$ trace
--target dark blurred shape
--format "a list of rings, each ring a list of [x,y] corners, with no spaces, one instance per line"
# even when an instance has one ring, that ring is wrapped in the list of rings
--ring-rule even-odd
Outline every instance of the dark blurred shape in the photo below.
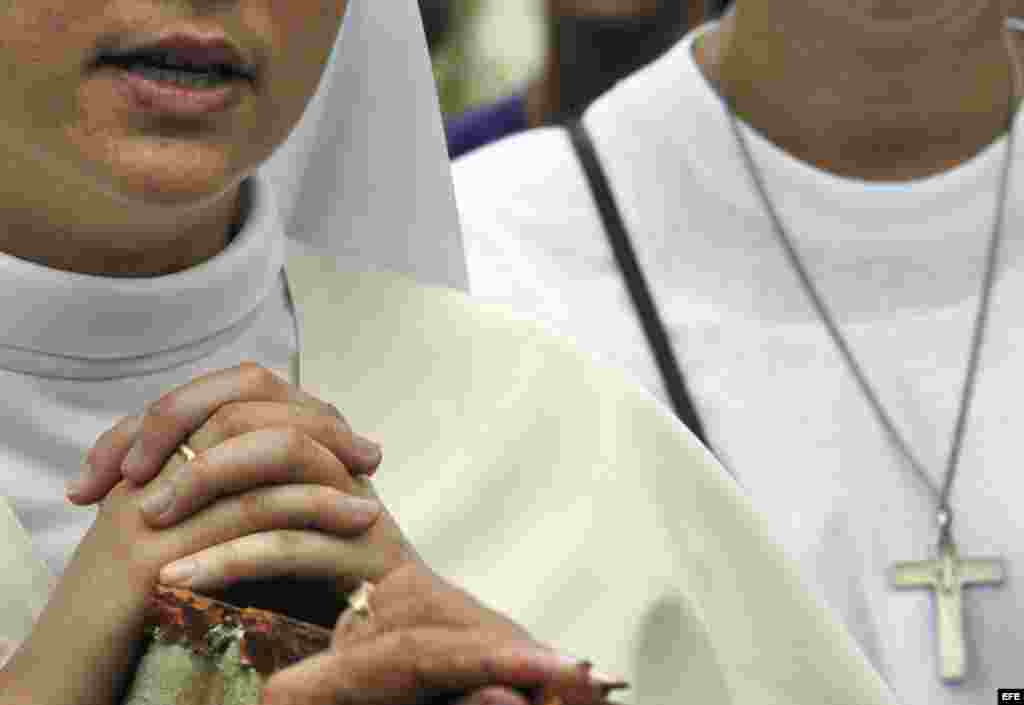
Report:
[[[731,0],[707,0],[706,5],[706,15],[708,19],[716,19],[720,17],[731,4]]]
[[[449,158],[454,159],[468,152],[512,134],[524,131],[529,128],[525,94],[519,93],[502,98],[495,102],[469,111],[446,123]]]
[[[529,128],[566,121],[579,115],[590,103],[620,80],[661,56],[691,29],[710,18],[717,18],[728,4],[727,0],[659,0],[656,11],[641,11],[642,6],[653,7],[650,3],[635,2],[636,11],[615,15],[585,14],[566,14],[557,10],[562,4],[548,0],[547,53],[543,70],[522,92],[451,118],[446,123],[450,157],[454,159],[472,150]]]
[[[432,54],[445,40],[449,32],[451,20],[451,0],[419,0],[419,4],[429,49]]]
[[[621,79],[657,58],[682,37],[689,27],[688,4],[680,0],[664,0],[655,15],[586,16],[580,15],[562,15],[554,19],[554,40],[558,55],[559,93],[558,120],[581,114],[587,105]]]

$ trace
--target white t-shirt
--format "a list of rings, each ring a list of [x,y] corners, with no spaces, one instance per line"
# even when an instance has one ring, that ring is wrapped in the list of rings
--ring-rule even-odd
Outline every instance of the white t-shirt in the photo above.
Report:
[[[0,485],[48,566],[59,575],[94,518],[96,507],[80,508],[65,500],[65,482],[78,474],[85,455],[99,435],[124,416],[141,413],[146,403],[202,374],[253,360],[287,377],[296,342],[294,322],[281,273],[287,241],[264,181],[251,179],[252,205],[246,224],[224,251],[196,267],[171,275],[139,279],[90,276],[58,271],[0,253],[0,279],[4,287],[0,332]]]
[[[1024,347],[1024,239],[1019,235],[1024,219],[1024,147],[1017,143],[999,272],[972,410],[953,496],[960,555],[1005,557],[1009,573],[1002,589],[968,588],[963,596],[970,664],[966,683],[944,686],[938,677],[933,607],[927,591],[895,592],[887,586],[886,570],[893,561],[932,558],[935,541],[935,498],[893,448],[786,259],[750,178],[720,102],[693,60],[692,45],[696,30],[656,63],[618,84],[587,112],[586,119],[712,445],[770,520],[778,537],[845,620],[869,657],[906,702],[946,705],[989,702],[998,688],[1019,684],[1020,654],[1024,653],[1024,607],[1018,585],[1024,577],[1024,525],[1012,503],[1024,485],[1015,468],[1020,428],[1016,395],[1024,370],[1016,351]],[[881,183],[839,178],[795,159],[743,124],[743,130],[781,217],[862,366],[907,441],[938,483],[944,470],[962,387],[1006,146],[1004,137],[953,171],[909,182]],[[667,397],[566,132],[548,127],[511,137],[456,162],[455,182],[469,261],[471,293],[483,300],[513,305],[576,339],[581,346],[626,369],[663,399]]]

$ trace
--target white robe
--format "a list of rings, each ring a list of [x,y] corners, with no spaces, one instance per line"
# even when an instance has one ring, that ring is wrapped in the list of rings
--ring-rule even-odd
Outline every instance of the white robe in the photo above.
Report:
[[[1024,644],[1024,530],[1014,499],[1024,488],[1014,460],[1019,452],[1021,357],[1024,341],[1024,207],[1024,139],[1016,140],[1000,265],[973,403],[952,500],[960,555],[1005,557],[1009,578],[1000,588],[974,587],[964,591],[968,681],[949,687],[938,678],[933,600],[926,590],[893,591],[886,574],[892,562],[931,558],[935,543],[935,499],[890,441],[823,324],[781,247],[732,134],[721,102],[699,70],[690,51],[696,31],[653,64],[621,82],[592,106],[585,115],[715,454],[737,475],[777,537],[837,610],[879,671],[903,700],[934,705],[977,705],[1017,681]],[[881,402],[935,481],[942,477],[959,403],[1007,143],[1002,137],[952,171],[906,182],[869,182],[835,176],[792,157],[745,123],[740,125],[780,216]],[[660,376],[627,294],[578,162],[563,129],[550,128],[518,135],[458,160],[454,172],[474,299],[513,306],[543,320],[664,397]]]
[[[343,408],[355,428],[383,443],[386,459],[376,479],[380,492],[428,563],[529,628],[538,637],[632,681],[635,689],[622,700],[637,703],[881,704],[895,701],[838,619],[801,581],[796,567],[770,538],[765,523],[727,475],[660,404],[617,372],[601,367],[563,341],[496,308],[483,307],[452,291],[412,286],[401,279],[379,274],[341,274],[336,259],[296,250],[286,262],[303,328],[303,387]],[[0,502],[0,632],[22,639],[52,582],[9,509]],[[338,346],[337,320],[360,321]]]

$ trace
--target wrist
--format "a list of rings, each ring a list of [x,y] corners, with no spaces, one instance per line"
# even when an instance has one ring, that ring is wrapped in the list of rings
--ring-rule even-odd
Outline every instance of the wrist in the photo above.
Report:
[[[0,672],[0,691],[4,695],[2,702],[7,705],[9,697],[16,703],[24,702],[34,705],[116,705],[138,658],[142,632],[141,620],[101,624],[102,605],[93,606],[94,617],[86,618],[80,609],[68,611],[52,599],[32,632]]]
[[[147,602],[152,585],[147,581],[133,577],[131,570],[111,572],[109,561],[96,560],[88,548],[88,535],[78,548],[29,636],[7,663],[0,678],[0,692],[36,705],[115,705],[132,672],[138,657]]]

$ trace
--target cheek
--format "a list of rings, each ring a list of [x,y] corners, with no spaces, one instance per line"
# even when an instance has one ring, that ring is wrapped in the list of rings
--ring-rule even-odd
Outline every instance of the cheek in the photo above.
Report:
[[[333,28],[339,28],[348,1],[361,2],[376,2],[380,0],[291,0],[290,2],[270,3],[267,12],[275,28],[275,33],[284,38],[301,38],[316,34],[324,30],[331,32]]]
[[[99,0],[79,0],[75,2],[18,0],[0,0],[0,48],[6,52],[16,54],[24,66],[33,65],[63,65],[70,61],[77,65],[94,40],[89,23],[101,16],[101,7],[104,3]]]
[[[279,77],[284,71],[293,79],[303,84],[316,83],[340,31],[346,3],[339,0],[291,0],[291,2],[272,3],[268,11],[268,17],[275,40],[275,60],[280,62],[281,70],[273,72]],[[378,0],[356,0],[362,2],[373,2]]]
[[[266,96],[277,108],[268,119],[274,124],[271,130],[276,138],[283,138],[298,120],[316,89],[341,27],[345,6],[345,2],[316,0],[292,0],[288,2],[269,3],[263,11],[263,31],[274,38],[265,88]],[[362,2],[375,0],[354,0]]]
[[[85,59],[91,53],[95,40],[95,27],[103,2],[92,0],[34,2],[30,0],[0,0],[0,74],[7,97],[3,103],[4,117],[19,122],[18,112],[27,113],[32,129],[64,122],[74,113],[76,101],[75,94]]]

